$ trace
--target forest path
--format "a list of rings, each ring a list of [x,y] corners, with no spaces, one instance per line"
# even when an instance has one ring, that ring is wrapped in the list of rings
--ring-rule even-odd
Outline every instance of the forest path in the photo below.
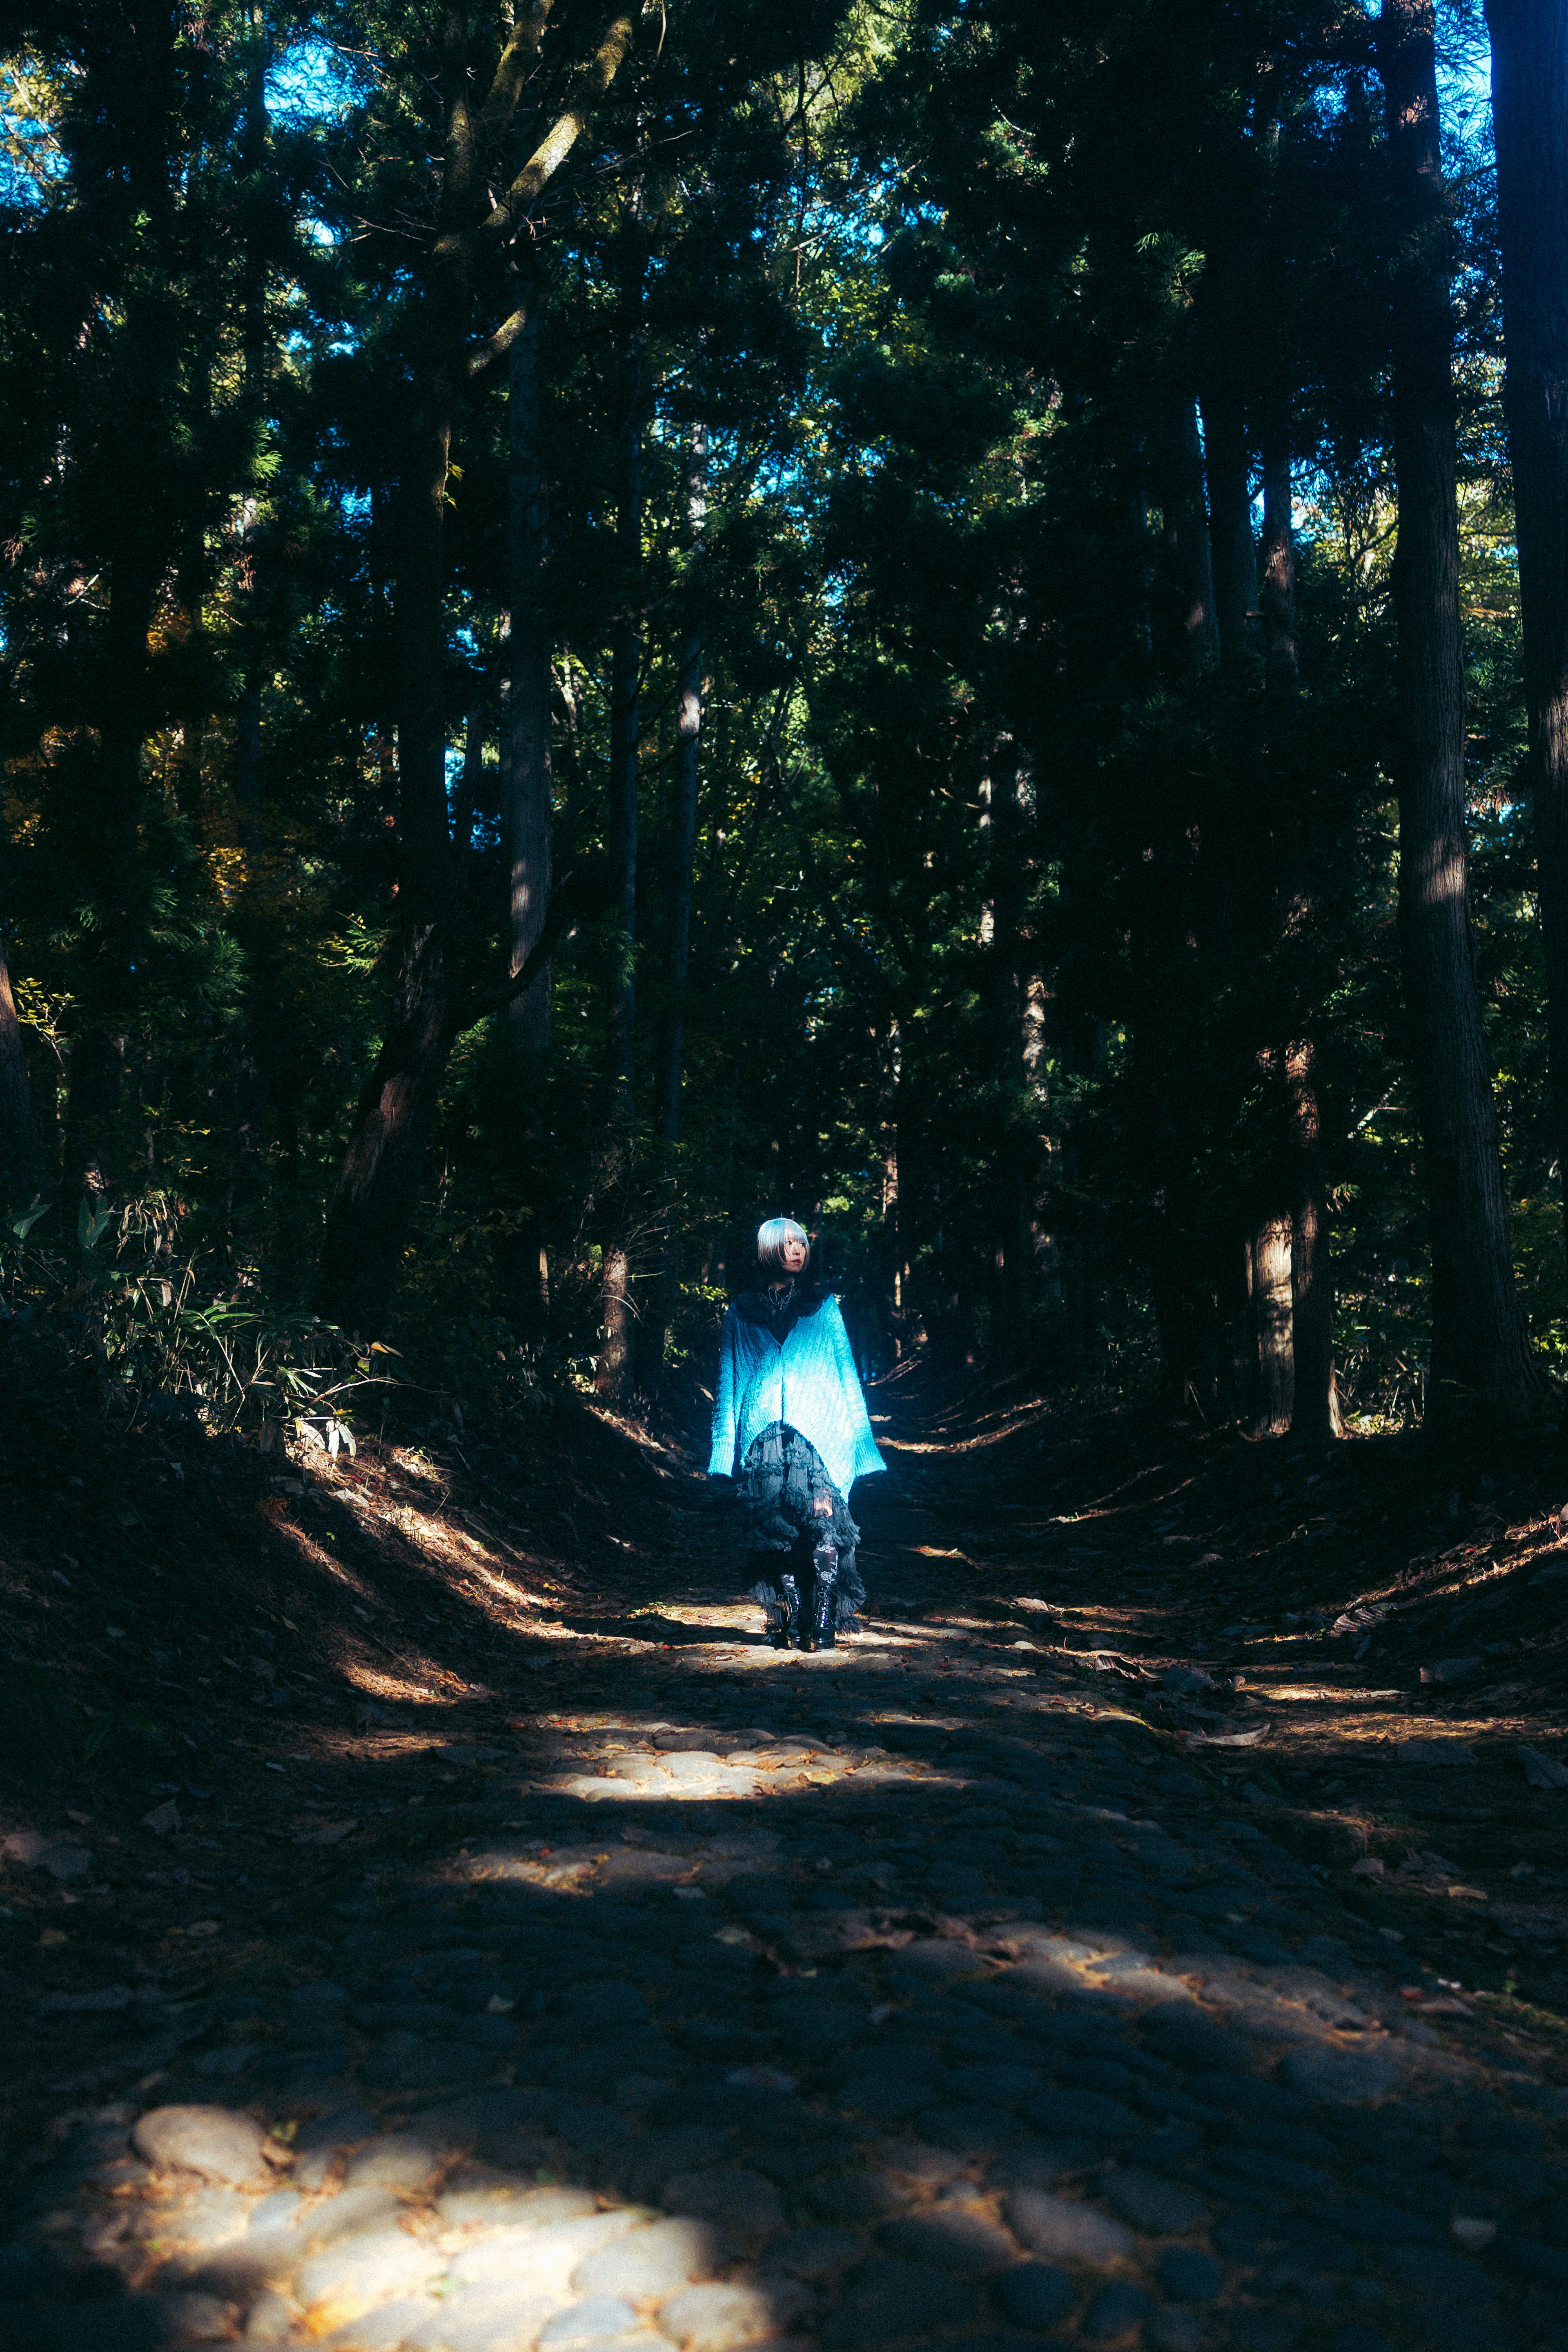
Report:
[[[137,1964],[87,1947],[66,1988],[21,1987],[37,2086],[0,2252],[0,2344],[8,2352],[149,2352],[234,2336],[384,2352],[727,2352],[764,2342],[851,2352],[905,2343],[1009,2352],[1045,2341],[1242,2352],[1563,2352],[1568,2343],[1568,2200],[1546,2009],[1461,1995],[1483,1962],[1482,1897],[1429,1853],[1401,1877],[1352,1871],[1377,1822],[1357,1775],[1403,1770],[1360,1736],[1381,1702],[1328,1659],[1309,1684],[1221,1670],[1205,1630],[1257,1566],[1196,1549],[1190,1586],[1149,1558],[1173,1509],[1200,1518],[1194,1478],[1114,1461],[1076,1426],[1026,1408],[942,1415],[911,1381],[875,1391],[890,1474],[857,1491],[873,1603],[867,1632],[832,1654],[781,1655],[762,1643],[719,1499],[668,1472],[679,1550],[653,1555],[653,1518],[621,1517],[627,1580],[541,1614],[531,1648],[491,1641],[488,1683],[453,1681],[437,1742],[388,1706],[354,1742],[300,1711],[265,1770],[309,1773],[268,1829],[237,1795],[218,1840],[166,1832],[202,1874]],[[1210,1515],[1249,1508],[1230,1465]]]

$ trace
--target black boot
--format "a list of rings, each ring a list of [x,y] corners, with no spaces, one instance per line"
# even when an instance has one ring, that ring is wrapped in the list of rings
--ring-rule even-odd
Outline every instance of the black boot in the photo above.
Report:
[[[801,1644],[802,1632],[798,1581],[792,1574],[783,1574],[779,1579],[782,1599],[770,1610],[771,1635],[774,1648],[785,1650]]]
[[[833,1648],[836,1644],[837,1615],[836,1610],[838,1565],[837,1547],[826,1537],[815,1549],[813,1556],[814,1580],[810,1597],[807,1628],[802,1642],[803,1648]]]

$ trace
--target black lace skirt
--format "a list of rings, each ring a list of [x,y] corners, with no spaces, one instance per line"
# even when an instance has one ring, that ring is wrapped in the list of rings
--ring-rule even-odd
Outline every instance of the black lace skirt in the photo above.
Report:
[[[780,1601],[782,1576],[795,1575],[804,1596],[812,1582],[812,1552],[824,1535],[830,1534],[838,1552],[836,1619],[838,1630],[851,1630],[867,1596],[856,1557],[861,1533],[813,1445],[790,1424],[780,1423],[764,1429],[751,1444],[736,1483],[754,1581],[752,1593],[766,1608]],[[819,1497],[830,1502],[831,1513],[816,1508]]]

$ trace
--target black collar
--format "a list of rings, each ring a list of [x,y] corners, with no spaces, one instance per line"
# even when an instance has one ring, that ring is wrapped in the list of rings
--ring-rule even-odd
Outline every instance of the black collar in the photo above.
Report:
[[[826,1293],[816,1287],[797,1282],[784,1299],[775,1299],[768,1290],[739,1295],[732,1302],[733,1309],[742,1319],[759,1328],[770,1329],[781,1342],[798,1320],[814,1316],[826,1302]]]

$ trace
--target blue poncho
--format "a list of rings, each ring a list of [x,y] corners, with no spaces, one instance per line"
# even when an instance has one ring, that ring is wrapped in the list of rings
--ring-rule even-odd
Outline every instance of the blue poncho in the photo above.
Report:
[[[855,1478],[886,1469],[874,1440],[846,1328],[836,1300],[830,1296],[803,1303],[784,1322],[782,1341],[762,1301],[740,1298],[728,1310],[723,1328],[715,1402],[709,1475],[736,1475],[754,1438],[771,1423],[784,1423],[799,1431],[815,1446],[837,1488],[846,1496]]]

